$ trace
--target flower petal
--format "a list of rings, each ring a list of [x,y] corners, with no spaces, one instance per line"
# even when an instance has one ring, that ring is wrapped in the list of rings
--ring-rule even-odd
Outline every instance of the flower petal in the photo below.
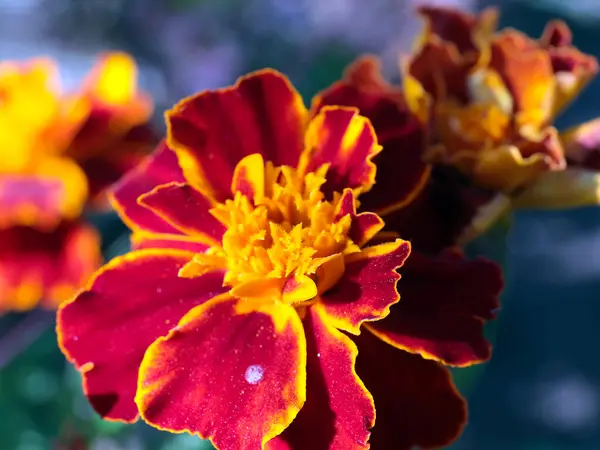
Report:
[[[40,229],[50,229],[56,226],[63,218],[63,214],[61,202],[62,198],[65,193],[65,186],[59,178],[47,178],[5,174],[0,180],[0,202],[2,214],[0,214],[0,228],[6,228],[20,225],[36,227]]]
[[[88,187],[85,175],[76,163],[66,158],[52,157],[46,157],[36,162],[28,174],[3,174],[0,183],[0,202],[2,209],[0,228],[16,225],[33,226],[40,229],[50,229],[57,226],[60,221],[64,219],[70,220],[75,219],[80,215],[88,194]]]
[[[200,242],[197,238],[179,234],[167,234],[151,233],[140,231],[135,231],[130,236],[132,249],[137,250],[149,248],[177,249],[189,251],[195,253],[201,253],[208,249],[210,245]]]
[[[451,151],[443,146],[431,147],[427,158],[433,160],[455,166],[482,187],[509,193],[528,185],[532,182],[542,173],[548,171],[559,171],[564,169],[566,165],[562,147],[556,131],[552,126],[539,131],[529,137],[520,139],[510,144],[502,144],[481,152],[481,148],[456,150]]]
[[[306,343],[300,319],[292,307],[279,302],[264,305],[258,310],[248,307],[248,301],[223,296],[190,311],[166,337],[158,339],[148,350],[141,367],[136,402],[145,421],[154,426],[174,432],[186,431],[210,439],[220,450],[261,449],[267,441],[281,433],[292,421],[304,403],[306,384]]]
[[[492,42],[490,67],[498,72],[513,96],[515,104],[515,111],[520,113],[517,117],[518,125],[527,124],[539,126],[548,120],[553,111],[555,84],[554,73],[550,57],[547,51],[541,48],[531,39],[525,35],[513,29],[509,29],[497,34]]]
[[[345,257],[345,270],[342,277],[330,291],[324,293],[321,299],[322,304],[329,321],[337,328],[355,334],[359,333],[360,325],[366,321],[378,320],[386,316],[389,312],[390,306],[397,302],[400,298],[396,289],[396,284],[400,277],[396,270],[403,265],[410,252],[410,243],[397,238],[397,241],[366,248],[357,253],[350,254]]]
[[[169,183],[158,186],[148,193],[138,197],[138,203],[149,209],[183,234],[195,237],[200,241],[215,245],[220,243],[225,227],[209,212],[212,205],[206,197],[188,183]]]
[[[516,197],[513,201],[513,207],[518,208],[565,209],[600,204],[600,173],[574,167],[558,172],[550,172],[542,174],[535,182]]]
[[[276,166],[283,165],[296,166],[303,147],[304,127],[308,114],[300,96],[284,75],[272,69],[265,69],[240,78],[233,87],[214,91],[206,91],[183,100],[167,113],[168,136],[167,142],[177,153],[188,181],[207,196],[221,202],[230,196],[230,188],[235,166],[245,156],[258,153]]]
[[[148,158],[135,169],[130,172],[115,185],[111,197],[112,204],[123,220],[132,230],[143,230],[158,233],[182,234],[179,231],[152,212],[137,203],[138,197],[150,191],[157,186],[167,183],[185,181],[174,152],[163,142]]]
[[[104,209],[108,206],[107,189],[117,182],[127,173],[142,164],[145,157],[151,153],[159,140],[149,125],[140,125],[129,130],[125,135],[96,154],[81,156],[75,159],[86,174],[88,180],[91,200],[94,207]]]
[[[583,53],[572,45],[572,34],[567,24],[559,19],[547,23],[539,42],[549,53],[556,81],[556,89],[553,114],[557,114],[581,92],[591,79],[597,75],[599,68],[596,57]]]
[[[362,209],[383,213],[400,208],[411,202],[425,184],[429,174],[429,167],[421,160],[426,138],[425,128],[411,113],[403,100],[401,91],[385,82],[381,74],[379,60],[372,56],[358,58],[347,68],[343,79],[319,94],[313,101],[313,109],[315,113],[327,105],[338,105],[358,108],[360,114],[370,120],[375,130],[378,141],[384,149],[372,159],[377,168],[376,183],[369,192],[361,195]]]
[[[265,189],[265,163],[261,154],[255,154],[244,157],[236,166],[232,180],[231,192],[234,197],[237,191],[251,199],[259,200],[263,197]]]
[[[478,17],[453,8],[449,8],[423,5],[417,8],[418,13],[423,16],[426,22],[425,34],[434,34],[442,40],[454,44],[460,53],[472,52],[476,52],[478,43],[475,38],[478,31],[485,29],[490,32],[495,28],[497,16],[497,11],[493,8],[489,8],[481,12]]]
[[[480,208],[494,198],[495,193],[475,186],[463,175],[452,168],[441,166],[433,167],[430,179],[426,186],[411,204],[404,208],[393,212],[385,216],[386,226],[383,230],[394,232],[411,242],[412,246],[420,251],[433,254],[437,253],[447,246],[452,246],[477,215]]]
[[[369,429],[374,425],[375,413],[372,397],[356,374],[354,367],[358,351],[353,341],[329,324],[319,307],[310,307],[304,321],[307,343],[307,401],[290,426],[278,437],[269,442],[267,448],[271,450],[310,450],[314,449],[343,450],[356,450],[368,448]]]
[[[407,73],[420,83],[427,93],[437,100],[450,97],[462,101],[468,101],[467,82],[467,77],[477,61],[477,55],[467,56],[460,55],[454,45],[440,40],[435,36],[431,36],[423,45],[413,57],[407,61]]]
[[[334,192],[342,192],[344,188],[358,189],[362,192],[368,191],[375,183],[376,167],[371,160],[381,149],[374,130],[368,119],[359,115],[357,108],[326,106],[321,109],[308,125],[306,136],[305,150],[300,161],[300,168],[306,173],[315,171],[324,164],[329,164],[326,183],[322,188],[330,199]]]
[[[467,418],[466,403],[457,391],[446,368],[439,364],[391,347],[367,332],[363,332],[360,336],[353,337],[359,349],[356,369],[359,376],[373,395],[377,412],[376,424],[372,431],[371,440],[371,450],[410,450],[416,447],[426,449],[444,447],[452,442],[461,432]]]
[[[600,117],[590,121],[580,124],[561,133],[560,138],[566,156],[569,162],[587,168],[600,171]]]
[[[447,251],[434,258],[429,258],[415,251],[404,265],[402,278],[397,288],[402,300],[392,307],[389,315],[383,320],[368,324],[369,329],[381,339],[398,348],[455,366],[466,366],[486,360],[490,357],[490,346],[484,338],[483,329],[484,321],[493,319],[499,304],[498,298],[503,286],[500,268],[494,263],[479,259],[467,261],[458,252]]]
[[[225,291],[222,285],[222,274],[214,272],[194,279],[182,279],[177,277],[178,270],[194,255],[184,251],[148,249],[136,251],[114,259],[104,266],[94,277],[84,291],[71,301],[62,305],[58,313],[57,329],[59,344],[63,352],[82,372],[85,392],[92,405],[99,414],[108,419],[134,421],[138,414],[134,399],[136,389],[139,365],[148,346],[159,337],[166,334],[190,309]]]
[[[373,238],[384,226],[383,220],[376,214],[370,212],[366,212],[358,214],[356,212],[356,202],[354,194],[351,189],[345,189],[341,197],[337,206],[336,217],[336,221],[349,214],[352,220],[349,232],[349,236],[355,244],[361,247]]]
[[[47,232],[25,227],[14,227],[0,230],[0,310],[28,310],[41,301],[44,306],[54,308],[74,294],[97,268],[100,264],[100,238],[93,228],[78,222],[64,222],[55,229]]]

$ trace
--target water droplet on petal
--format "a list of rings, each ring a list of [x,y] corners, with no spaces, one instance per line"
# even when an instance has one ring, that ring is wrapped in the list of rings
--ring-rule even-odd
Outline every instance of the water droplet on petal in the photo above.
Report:
[[[254,385],[259,383],[263,379],[264,373],[264,368],[259,365],[250,365],[245,372],[245,380],[250,384]]]

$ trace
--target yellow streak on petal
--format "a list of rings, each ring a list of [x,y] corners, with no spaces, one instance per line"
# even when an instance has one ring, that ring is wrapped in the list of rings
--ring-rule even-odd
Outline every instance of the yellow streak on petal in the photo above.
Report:
[[[231,188],[232,194],[235,194],[239,189],[244,187],[243,184],[247,183],[252,189],[254,202],[258,202],[264,197],[265,187],[265,164],[261,154],[253,154],[245,157],[236,165],[232,179]]]

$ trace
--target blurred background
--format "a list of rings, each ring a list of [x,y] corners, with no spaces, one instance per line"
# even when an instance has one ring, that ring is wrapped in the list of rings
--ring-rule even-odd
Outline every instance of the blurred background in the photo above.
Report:
[[[397,55],[408,50],[420,24],[413,14],[415,0],[121,0],[0,0],[0,60],[46,55],[58,60],[65,88],[74,87],[88,71],[99,51],[117,49],[132,53],[140,67],[141,87],[150,92],[156,101],[155,124],[163,129],[162,112],[182,97],[200,90],[231,84],[240,74],[269,65],[286,73],[308,101],[312,95],[339,78],[345,65],[362,52],[380,54],[388,76],[398,78]],[[492,361],[478,368],[456,371],[456,380],[470,402],[470,422],[462,438],[451,449],[461,450],[600,450],[600,295],[600,209],[588,208],[559,212],[522,212],[516,215],[506,249],[501,245],[503,236],[489,236],[473,244],[470,253],[484,253],[503,263],[507,282],[501,316],[490,331],[495,350]],[[0,450],[50,450],[57,441],[83,437],[93,450],[197,450],[211,447],[194,437],[161,433],[141,424],[130,426],[100,421],[82,396],[79,375],[68,365],[56,347],[52,313],[37,311],[24,315],[14,314],[0,318]],[[600,56],[600,2],[596,0],[533,0],[525,1],[452,0],[429,2],[475,10],[492,5],[501,7],[501,26],[511,26],[538,37],[547,19],[564,18],[574,31],[575,43],[582,51]],[[578,101],[559,119],[560,128],[600,115],[600,79],[590,85]],[[102,217],[105,257],[110,258],[128,249],[123,226],[113,217]]]

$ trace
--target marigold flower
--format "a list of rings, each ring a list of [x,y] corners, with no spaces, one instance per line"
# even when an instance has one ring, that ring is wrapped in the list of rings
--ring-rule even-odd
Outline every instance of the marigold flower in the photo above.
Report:
[[[113,60],[130,59],[125,55],[114,53],[105,56],[81,91],[71,95],[61,94],[58,84],[58,72],[51,60],[38,59],[23,63],[0,62],[0,147],[4,149],[0,172],[0,234],[2,238],[0,253],[0,311],[30,309],[43,299],[43,305],[53,307],[73,294],[100,264],[99,238],[93,229],[79,220],[91,194],[97,193],[122,174],[123,170],[113,170],[104,182],[99,184],[90,169],[113,167],[122,169],[144,146],[147,150],[152,141],[145,137],[136,141],[129,137],[134,125],[143,125],[150,110],[128,122],[120,119],[121,115],[130,115],[128,105],[110,106],[91,88],[102,84],[100,80],[112,70]],[[90,125],[99,110],[105,115],[106,126]],[[88,144],[84,145],[81,137],[93,127],[95,136],[89,135]],[[112,80],[116,90],[121,84],[120,80]],[[108,135],[100,146],[98,136]],[[120,127],[118,131],[107,128],[108,124]]]
[[[413,56],[403,62],[405,74],[405,94],[413,111],[431,123],[433,134],[425,158],[432,162],[453,165],[482,186],[513,194],[530,185],[544,172],[563,170],[566,166],[563,144],[551,121],[581,90],[598,71],[596,59],[572,47],[570,31],[564,22],[555,21],[548,24],[541,38],[534,40],[513,29],[505,29],[495,33],[497,14],[496,9],[489,9],[476,16],[450,9],[423,7],[418,10],[427,23]]]
[[[449,414],[443,418],[413,413],[426,411],[415,406],[418,401],[425,401],[439,411],[451,410],[454,388],[446,370],[434,360],[446,365],[465,366],[487,360],[491,351],[483,336],[483,322],[494,318],[498,307],[497,297],[502,287],[500,268],[493,263],[482,259],[467,261],[455,247],[468,228],[481,225],[477,222],[486,216],[486,210],[495,204],[493,192],[476,187],[454,168],[425,163],[422,157],[428,141],[428,130],[408,106],[402,90],[385,82],[380,74],[377,59],[367,57],[359,59],[347,69],[344,78],[319,94],[313,102],[313,111],[333,104],[359,108],[360,114],[371,120],[383,150],[372,159],[378,167],[377,182],[373,189],[361,197],[361,208],[378,213],[387,224],[377,238],[384,240],[399,235],[411,241],[412,251],[402,270],[402,278],[397,285],[402,300],[392,307],[388,317],[364,326],[382,341],[416,355],[396,356],[394,364],[379,357],[373,357],[359,345],[357,372],[373,395],[378,414],[371,438],[372,448],[426,448],[446,445],[458,435],[465,418],[464,414]],[[390,382],[380,374],[390,371],[389,364],[406,375],[408,385],[414,387],[421,378],[436,377],[436,389],[423,394],[418,387],[414,396],[403,393],[396,398],[390,394]],[[398,432],[405,429],[407,419],[412,425],[410,431]],[[387,349],[380,348],[376,353],[385,354]],[[412,411],[409,419],[403,411]]]
[[[106,264],[80,294],[60,308],[58,316],[58,339],[64,354],[82,371],[85,392],[94,408],[107,419],[133,421],[140,415],[150,425],[174,432],[190,432],[209,439],[220,449],[260,448],[281,449],[323,448],[366,449],[377,406],[382,425],[377,444],[394,434],[398,449],[420,444],[426,447],[449,441],[460,431],[465,419],[465,405],[441,365],[393,348],[398,347],[462,365],[487,356],[488,346],[481,338],[483,354],[469,346],[471,336],[463,335],[458,348],[430,337],[431,327],[410,333],[407,329],[372,328],[398,306],[398,270],[410,253],[410,244],[399,238],[377,243],[383,222],[376,214],[356,211],[358,200],[376,188],[373,161],[381,150],[370,122],[352,108],[329,106],[310,113],[286,78],[274,70],[263,70],[241,78],[233,88],[204,92],[185,99],[167,113],[168,138],[152,156],[118,183],[113,194],[115,207],[132,230],[133,251]],[[487,298],[474,310],[464,303],[454,310],[469,327],[494,313],[500,280],[495,265],[482,264],[482,280]],[[431,286],[427,264],[417,262],[406,289],[415,288],[412,312],[427,322],[427,311],[413,306],[421,301],[419,287]],[[446,261],[463,260],[459,255],[446,255],[432,265],[440,280],[448,276]],[[390,372],[372,372],[371,365],[381,350]],[[453,284],[445,299],[461,304],[459,285]],[[444,410],[444,418],[427,402],[431,395]],[[450,264],[463,274],[472,273],[464,264]],[[382,383],[391,389],[384,395]]]

